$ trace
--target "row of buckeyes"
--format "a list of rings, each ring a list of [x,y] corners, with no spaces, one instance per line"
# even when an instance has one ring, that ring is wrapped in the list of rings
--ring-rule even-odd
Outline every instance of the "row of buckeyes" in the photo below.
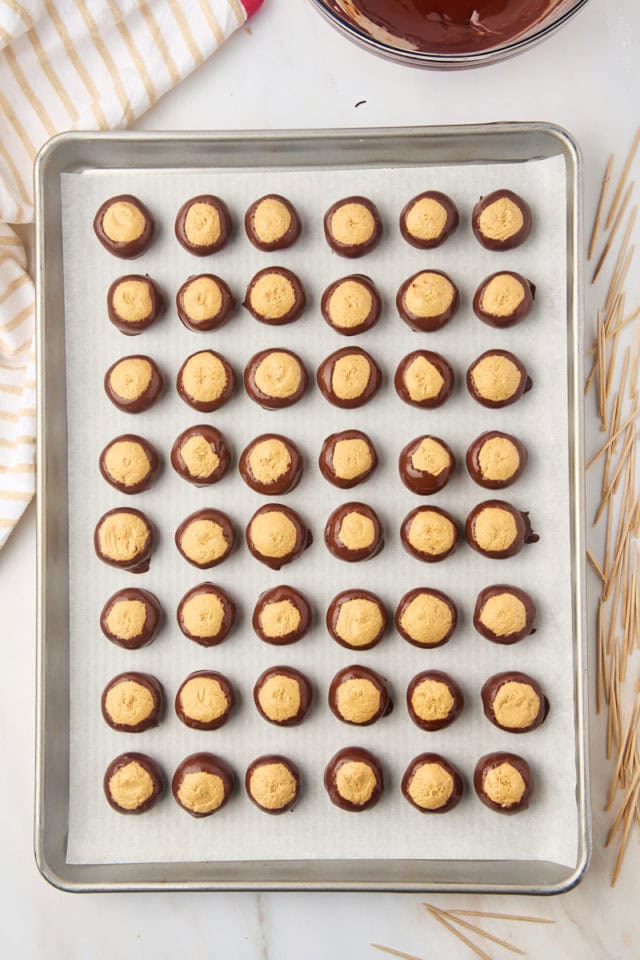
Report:
[[[107,564],[134,573],[148,571],[156,537],[155,526],[142,511],[127,507],[117,507],[108,511],[98,520],[94,533],[94,547],[98,558]],[[250,553],[269,568],[277,570],[300,557],[313,541],[312,533],[299,513],[282,504],[269,503],[256,510],[246,526],[245,540]],[[519,553],[524,545],[537,542],[540,536],[533,532],[528,515],[504,500],[486,500],[476,505],[467,516],[465,527],[466,542],[479,554],[492,559],[510,558]],[[324,529],[325,546],[334,557],[348,563],[368,560],[378,555],[385,545],[383,526],[376,512],[367,504],[355,501],[342,504],[330,514]],[[225,512],[206,507],[185,517],[175,532],[175,545],[184,559],[200,569],[209,569],[223,563],[238,544],[233,522]],[[458,523],[448,512],[436,506],[421,506],[410,511],[401,524],[400,535],[403,547],[414,558],[429,563],[441,562],[455,551],[460,537]]]
[[[304,458],[297,444],[283,434],[260,434],[246,446],[239,457],[238,470],[243,481],[253,490],[264,495],[284,495],[296,488],[304,473]],[[228,473],[232,460],[230,444],[222,431],[207,424],[196,424],[182,431],[173,443],[170,454],[171,465],[180,477],[198,487],[209,486],[218,482]],[[103,449],[99,458],[99,469],[105,481],[122,493],[134,495],[147,490],[155,481],[161,466],[161,457],[153,444],[138,434],[127,433],[114,438]],[[517,437],[501,431],[488,431],[477,437],[467,449],[465,459],[468,473],[477,484],[488,489],[504,489],[518,480],[528,463],[527,448]],[[322,476],[340,489],[350,489],[368,479],[376,470],[379,460],[375,446],[369,436],[361,431],[351,429],[332,434],[323,441],[318,463]],[[423,434],[405,445],[398,458],[398,469],[401,480],[411,492],[424,496],[433,494],[445,488],[456,468],[456,457],[447,443],[439,437]]]
[[[443,270],[420,270],[402,282],[396,296],[396,306],[400,316],[412,329],[423,332],[435,332],[448,323],[459,309],[461,300],[459,288]],[[352,336],[365,333],[377,324],[382,310],[382,299],[373,281],[363,274],[350,274],[331,283],[323,292],[320,303],[322,317],[331,328],[341,335]],[[243,305],[256,320],[271,326],[280,326],[299,320],[308,305],[308,296],[300,277],[283,266],[272,266],[259,270],[247,284]],[[107,310],[110,321],[125,335],[136,336],[151,326],[165,313],[166,299],[157,282],[147,275],[127,274],[114,280],[107,291]],[[222,327],[234,313],[238,303],[227,283],[218,275],[208,273],[189,276],[176,293],[176,312],[184,326],[195,332],[208,332]],[[479,319],[491,326],[501,328],[513,326],[530,314],[534,303],[536,285],[515,271],[499,271],[485,278],[476,289],[472,302],[474,312]]]
[[[394,621],[398,633],[408,642],[420,648],[436,649],[449,641],[458,625],[459,615],[457,605],[447,594],[433,588],[417,587],[405,593],[397,605]],[[480,591],[476,600],[473,615],[473,626],[482,636],[492,642],[504,645],[517,643],[535,631],[536,605],[529,593],[513,585],[493,584]],[[382,639],[389,625],[389,614],[380,596],[363,589],[346,589],[335,595],[327,609],[325,619],[328,632],[337,643],[348,649],[363,651],[375,647]],[[114,593],[105,604],[100,616],[100,626],[107,639],[125,649],[139,649],[154,641],[162,625],[163,615],[159,601],[151,592],[138,588],[125,588]],[[208,581],[191,588],[178,603],[177,622],[181,632],[190,640],[207,648],[224,642],[236,623],[237,610],[234,600],[225,590]],[[305,636],[313,620],[312,608],[304,594],[288,585],[280,585],[262,592],[252,613],[252,626],[259,639],[272,645],[283,646],[298,642]]]
[[[292,406],[304,396],[309,387],[309,374],[301,357],[285,347],[273,347],[257,352],[247,363],[243,376],[244,389],[249,398],[264,409],[279,410]],[[375,359],[361,347],[354,346],[339,349],[324,359],[317,369],[316,380],[321,393],[328,402],[341,409],[360,408],[375,396],[383,384],[383,372]],[[499,409],[515,403],[532,388],[533,383],[522,361],[512,352],[501,349],[490,349],[478,356],[466,370],[466,385],[470,396],[481,405],[491,409]],[[225,405],[235,392],[238,378],[233,368],[223,355],[213,350],[201,350],[189,356],[180,367],[176,380],[177,393],[187,405],[201,412],[211,413]],[[442,355],[429,350],[415,350],[400,361],[394,376],[394,387],[401,400],[420,409],[433,409],[442,405],[451,395],[455,382],[455,371]],[[122,357],[107,370],[104,380],[105,392],[114,405],[125,412],[138,413],[148,410],[157,400],[163,390],[164,379],[156,363],[150,357],[141,354]]]
[[[96,213],[93,225],[98,240],[109,253],[123,259],[135,259],[149,248],[157,231],[155,219],[147,206],[132,194],[122,194],[105,200]],[[356,258],[371,252],[383,236],[383,222],[375,202],[362,196],[350,196],[334,202],[325,213],[323,221],[325,239],[335,253],[348,258]],[[526,200],[507,189],[500,189],[481,198],[472,211],[471,224],[475,237],[486,248],[496,251],[513,249],[526,241],[532,226],[532,212]],[[188,199],[178,210],[174,228],[176,238],[189,253],[199,256],[214,255],[227,244],[233,232],[232,218],[227,205],[219,196],[203,194]],[[400,232],[407,242],[420,249],[439,247],[459,226],[459,211],[450,197],[439,191],[429,190],[416,195],[407,202],[400,215]],[[262,251],[270,252],[291,247],[298,239],[302,230],[302,222],[294,205],[282,195],[270,193],[252,202],[244,216],[245,231],[252,244]]]
[[[499,729],[519,734],[531,731],[544,723],[550,705],[539,683],[527,674],[515,670],[492,675],[481,688],[481,698],[485,715]],[[101,694],[102,717],[112,729],[122,732],[139,733],[159,725],[163,713],[165,696],[162,685],[151,673],[125,672],[111,679]],[[370,726],[393,712],[394,704],[386,679],[374,670],[357,664],[351,664],[337,672],[330,682],[327,699],[331,710],[338,720],[356,726]],[[262,718],[280,728],[300,725],[306,718],[314,698],[314,688],[307,675],[290,666],[278,665],[267,668],[258,678],[253,688],[253,701]],[[190,674],[179,687],[175,699],[175,713],[184,724],[195,729],[212,731],[224,725],[232,712],[237,699],[231,680],[218,672],[203,670]],[[454,679],[442,671],[430,670],[415,674],[406,688],[406,705],[411,720],[423,730],[433,732],[449,726],[462,714],[465,703],[463,691]]]
[[[206,817],[218,811],[228,802],[235,790],[236,778],[232,768],[224,759],[214,754],[202,752],[189,755],[178,765],[171,782],[173,796],[180,807],[196,818]],[[324,786],[332,803],[349,812],[361,812],[371,808],[377,803],[385,788],[385,776],[382,764],[374,754],[362,747],[352,746],[338,751],[327,764],[324,774]],[[146,754],[132,752],[119,755],[107,767],[103,782],[106,799],[112,808],[121,814],[141,814],[152,808],[164,792],[165,779],[159,764]],[[514,813],[527,809],[533,790],[533,777],[528,762],[519,755],[502,751],[483,755],[476,764],[473,780],[477,796],[488,808],[501,813]],[[402,777],[401,790],[406,799],[422,813],[444,813],[453,809],[461,800],[464,792],[463,778],[455,765],[439,754],[423,752],[411,761]],[[298,766],[286,756],[270,754],[258,757],[248,767],[244,778],[247,795],[258,808],[269,814],[281,814],[294,808],[301,794],[301,775]]]

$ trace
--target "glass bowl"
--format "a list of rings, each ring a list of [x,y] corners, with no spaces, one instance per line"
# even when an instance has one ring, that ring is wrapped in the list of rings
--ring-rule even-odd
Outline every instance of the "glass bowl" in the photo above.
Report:
[[[313,5],[338,31],[363,48],[387,59],[413,66],[436,69],[458,69],[491,64],[509,58],[534,46],[557,30],[587,4],[588,0],[548,0],[548,10],[527,30],[504,42],[471,51],[440,52],[418,49],[403,37],[395,37],[383,29],[370,22],[364,22],[354,13],[346,12],[357,5],[357,0],[309,0]]]

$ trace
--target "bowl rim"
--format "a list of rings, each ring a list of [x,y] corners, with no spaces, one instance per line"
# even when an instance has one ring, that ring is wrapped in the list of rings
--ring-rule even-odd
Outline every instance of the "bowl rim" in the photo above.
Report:
[[[372,51],[397,61],[403,61],[419,65],[473,65],[492,61],[497,57],[504,58],[523,51],[557,30],[587,4],[590,0],[574,0],[567,10],[550,23],[542,24],[533,32],[503,44],[483,50],[466,53],[450,53],[446,54],[417,50],[406,50],[376,39],[354,24],[343,14],[328,6],[325,0],[309,0],[324,17],[356,42],[371,49]]]

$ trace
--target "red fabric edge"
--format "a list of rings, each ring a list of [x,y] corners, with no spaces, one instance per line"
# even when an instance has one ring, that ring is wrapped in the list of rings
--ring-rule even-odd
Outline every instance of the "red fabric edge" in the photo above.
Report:
[[[251,17],[261,6],[264,0],[241,0],[242,5],[245,9],[247,14],[247,18]]]

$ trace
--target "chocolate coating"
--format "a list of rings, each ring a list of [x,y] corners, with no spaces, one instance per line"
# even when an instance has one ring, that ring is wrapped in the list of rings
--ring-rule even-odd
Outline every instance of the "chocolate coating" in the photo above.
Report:
[[[163,377],[157,365],[150,357],[143,355],[132,355],[120,359],[110,366],[105,375],[104,382],[104,388],[108,397],[115,406],[122,411],[135,414],[149,409],[157,400],[163,389]],[[114,386],[113,380],[117,375],[121,364],[135,363],[140,362],[149,365],[150,377],[148,383],[130,398],[118,394]]]
[[[187,676],[178,689],[175,699],[175,712],[182,723],[193,729],[210,731],[218,728],[225,724],[235,704],[235,694],[232,684],[223,674],[217,672],[205,670],[193,672]],[[206,721],[193,716],[187,712],[182,696],[184,688],[191,682],[196,681],[199,677],[214,682],[219,686],[226,701],[223,711],[213,719]]]
[[[286,506],[275,503],[265,505],[257,510],[253,515],[247,526],[245,535],[247,546],[254,557],[272,569],[277,570],[299,557],[313,542],[312,534],[298,513]],[[291,549],[283,555],[270,555],[261,551],[254,541],[252,530],[254,522],[266,514],[272,513],[283,515],[293,526],[295,533],[295,539]]]
[[[276,726],[285,727],[298,725],[304,720],[311,704],[313,693],[311,684],[307,677],[302,673],[289,666],[273,666],[264,671],[258,678],[254,686],[253,693],[254,704],[263,718]],[[297,686],[299,701],[297,709],[281,719],[274,715],[269,715],[260,701],[260,695],[267,682],[278,677],[283,677],[294,682]],[[287,707],[285,699],[278,696],[273,700],[276,706],[283,709]]]
[[[403,776],[401,783],[402,793],[408,801],[422,813],[437,814],[448,812],[456,806],[462,798],[464,790],[463,781],[460,773],[456,767],[442,756],[435,753],[423,753],[414,758],[409,765]],[[410,794],[410,786],[416,774],[424,765],[438,765],[452,778],[453,784],[452,792],[448,799],[439,807],[429,807],[423,806],[416,802]]]
[[[236,534],[232,523],[229,517],[221,511],[213,509],[203,509],[190,514],[178,527],[175,534],[175,542],[178,549],[186,560],[201,569],[208,569],[223,562],[233,550],[236,544]],[[183,536],[191,524],[200,520],[210,521],[221,528],[226,547],[224,553],[218,558],[204,562],[198,562],[185,554],[181,541]]]
[[[344,810],[351,812],[359,812],[371,808],[377,803],[384,788],[384,776],[382,766],[376,757],[366,749],[355,746],[340,749],[331,759],[327,765],[324,776],[324,784],[330,799],[334,804]],[[359,804],[351,801],[339,792],[336,777],[341,767],[345,764],[350,762],[367,764],[375,780],[375,785],[368,799]]]
[[[511,352],[503,350],[489,350],[478,356],[468,369],[466,379],[468,391],[476,401],[486,407],[493,408],[501,408],[517,402],[523,394],[531,390],[533,383],[523,363]],[[520,378],[517,388],[508,396],[503,399],[493,400],[480,393],[474,381],[474,371],[477,365],[482,361],[492,357],[503,358],[511,362],[519,370]]]
[[[401,541],[406,550],[416,558],[429,563],[442,561],[455,551],[459,537],[459,529],[455,519],[446,511],[434,506],[424,507],[414,508],[405,518],[401,527]],[[425,512],[437,514],[450,522],[453,526],[453,541],[449,547],[440,552],[424,552],[412,545],[409,538],[409,533],[413,520],[420,514]]]
[[[146,673],[132,672],[126,672],[116,676],[105,686],[101,698],[101,709],[104,720],[114,730],[123,732],[138,733],[159,725],[164,701],[164,694],[162,686],[156,677]],[[133,682],[143,687],[150,693],[153,703],[151,712],[137,723],[129,724],[117,721],[108,711],[107,700],[109,692],[120,684],[129,681]]]
[[[227,361],[222,355],[211,350],[198,351],[187,358],[182,365],[177,375],[176,386],[177,391],[184,402],[193,408],[201,412],[212,412],[223,406],[234,392],[236,381],[235,373]],[[184,373],[188,363],[201,354],[208,354],[221,364],[224,372],[225,382],[223,388],[217,397],[211,400],[200,400],[192,396],[188,391],[184,382]]]
[[[303,469],[303,457],[298,447],[288,438],[279,434],[262,434],[250,442],[242,453],[239,462],[239,471],[242,478],[247,485],[257,492],[267,495],[281,495],[291,492],[297,485],[302,477]],[[289,459],[289,463],[285,471],[278,476],[271,482],[264,482],[255,476],[251,463],[252,456],[259,444],[265,444],[269,441],[276,441],[285,447]]]
[[[320,389],[326,399],[335,406],[345,409],[350,409],[362,406],[376,393],[382,383],[382,373],[372,356],[362,349],[357,347],[345,347],[333,353],[320,364],[317,371],[317,382]],[[369,364],[369,373],[367,381],[361,392],[352,397],[339,397],[334,390],[333,379],[336,363],[346,357],[352,356],[364,359]]]
[[[232,223],[228,208],[220,198],[212,195],[198,195],[185,202],[178,212],[175,223],[175,235],[182,246],[189,252],[197,256],[206,256],[217,252],[225,246],[232,232]],[[220,230],[218,238],[214,242],[207,244],[194,244],[188,238],[185,231],[186,220],[190,209],[195,204],[202,204],[212,207],[218,213]]]
[[[419,249],[431,249],[440,245],[457,229],[459,222],[459,214],[456,206],[448,196],[438,191],[426,191],[410,199],[401,212],[399,223],[401,233],[404,239],[413,246]],[[437,204],[445,212],[445,219],[440,229],[436,229],[435,225],[429,222],[429,218],[423,221],[424,231],[430,235],[421,237],[417,232],[411,230],[411,219],[410,215],[416,205],[420,205],[423,202]]]
[[[533,306],[535,295],[535,285],[521,275],[512,271],[500,271],[489,276],[478,287],[473,299],[473,308],[476,315],[479,319],[491,326],[502,328],[513,326],[526,317],[530,312]],[[522,300],[509,310],[506,286],[509,282],[522,288]],[[488,290],[495,289],[497,308],[491,309],[486,296]]]
[[[256,273],[248,284],[243,304],[256,320],[271,326],[278,326],[292,323],[300,317],[306,305],[306,293],[300,280],[292,271],[280,266],[264,268]],[[254,296],[255,287],[264,279],[270,277],[280,277],[293,292],[293,304],[283,313],[282,306],[278,304],[278,298],[266,295],[265,299],[268,307],[274,310],[273,316],[261,311]]]
[[[435,408],[444,404],[449,397],[453,389],[455,380],[454,372],[447,360],[439,354],[426,350],[416,350],[404,357],[397,367],[394,379],[394,386],[400,398],[406,403],[421,408]],[[421,399],[413,399],[406,379],[408,370],[413,363],[422,359],[436,370],[443,381],[436,393],[432,396],[427,396]]]
[[[514,556],[519,553],[525,543],[529,544],[537,542],[540,538],[532,529],[529,519],[528,513],[520,511],[504,500],[487,500],[478,504],[468,515],[465,526],[465,533],[467,541],[472,548],[483,555],[496,559],[504,559]],[[476,526],[480,515],[486,510],[495,510],[508,512],[514,519],[516,531],[514,540],[506,547],[487,548],[483,547],[478,543]]]
[[[481,697],[485,716],[498,728],[514,733],[523,733],[528,732],[540,726],[546,718],[549,708],[549,703],[538,682],[528,675],[517,671],[509,671],[497,674],[489,678],[484,684],[481,691]],[[508,683],[514,683],[527,686],[531,688],[539,700],[539,708],[537,714],[524,726],[510,726],[500,721],[495,712],[495,702],[501,688]]]
[[[387,685],[386,679],[376,672],[372,670],[359,665],[350,665],[335,674],[330,684],[328,696],[329,707],[335,716],[344,723],[359,726],[369,726],[393,711],[393,703]],[[361,720],[350,718],[340,710],[339,695],[340,688],[349,681],[363,681],[373,686],[379,695],[379,704],[375,712],[366,718]],[[357,694],[355,694],[352,700],[357,712],[357,707],[359,706]]]
[[[488,431],[477,437],[469,447],[466,454],[466,463],[469,474],[478,485],[490,489],[504,489],[517,481],[526,467],[528,460],[527,448],[516,436],[499,431]],[[481,460],[483,448],[489,441],[503,441],[515,449],[519,462],[514,472],[502,479],[488,477],[483,471]]]
[[[281,585],[263,592],[259,597],[254,609],[252,619],[252,626],[258,637],[265,642],[275,645],[287,645],[296,642],[302,638],[309,628],[312,617],[311,607],[305,597],[298,591],[288,585]],[[280,623],[278,620],[278,632],[267,632],[261,620],[266,609],[273,605],[282,603],[290,604],[297,610],[299,617],[299,623],[292,629],[286,629],[286,621],[283,632],[279,632]]]
[[[349,562],[356,562],[370,559],[375,556],[383,549],[384,543],[383,529],[377,514],[372,508],[362,502],[348,502],[335,509],[328,518],[325,528],[324,536],[326,545],[330,552],[339,559]],[[343,522],[348,515],[354,513],[371,522],[373,529],[373,538],[371,542],[360,547],[350,547],[340,539],[340,535]]]
[[[371,251],[378,243],[383,231],[383,227],[378,210],[373,202],[362,196],[350,196],[334,203],[326,212],[324,218],[324,231],[326,240],[333,251],[341,256],[352,258],[360,257]],[[333,217],[341,208],[352,204],[365,208],[372,219],[372,229],[370,234],[361,240],[357,240],[357,224],[351,224],[353,231],[353,240],[340,240],[336,237],[332,223]]]
[[[445,487],[454,471],[456,462],[453,453],[445,442],[439,438],[424,435],[409,442],[400,453],[398,466],[401,479],[405,486],[414,493],[421,495],[430,495],[437,492]],[[428,466],[422,468],[414,464],[414,456],[420,456],[420,450],[424,442],[432,442],[442,449],[448,458],[448,463],[437,473],[433,473],[427,468],[431,463],[425,460]]]
[[[120,332],[128,336],[134,336],[141,333],[153,324],[164,311],[164,297],[155,283],[150,277],[141,275],[127,275],[118,278],[110,285],[107,295],[107,309],[109,318],[112,324],[117,327]],[[115,303],[115,295],[119,286],[126,283],[144,284],[148,292],[150,301],[150,309],[146,316],[136,321],[128,319],[119,313]]]
[[[478,760],[474,774],[474,787],[479,798],[486,806],[497,812],[509,814],[518,812],[528,808],[533,789],[533,777],[529,765],[525,759],[515,754],[501,751],[484,755]],[[490,799],[485,791],[484,784],[485,778],[490,771],[503,764],[507,763],[514,768],[521,776],[525,785],[524,793],[518,801],[502,805]]]
[[[135,752],[128,752],[120,755],[113,759],[106,769],[103,781],[104,792],[108,803],[118,813],[135,815],[144,813],[154,806],[164,790],[164,779],[161,769],[153,759],[147,755]],[[144,769],[151,779],[153,787],[151,794],[141,803],[133,809],[128,809],[120,805],[113,796],[109,787],[111,778],[122,768],[131,763],[135,763]]]
[[[118,591],[111,596],[103,608],[100,617],[100,626],[105,637],[113,643],[128,650],[138,649],[149,644],[154,641],[161,626],[162,614],[159,602],[155,596],[148,591],[136,588],[126,588]],[[141,630],[132,636],[126,636],[115,632],[109,625],[109,615],[117,603],[127,603],[132,601],[142,603],[145,609],[144,618]]]
[[[189,277],[179,289],[176,295],[176,307],[179,319],[185,327],[196,332],[207,332],[222,327],[227,321],[236,307],[236,301],[230,289],[224,280],[213,274],[197,274]],[[193,313],[189,313],[185,297],[192,285],[199,282],[208,282],[216,287],[220,295],[220,306],[202,319],[195,319]],[[199,305],[203,299],[203,294],[198,301]],[[206,306],[202,303],[203,312]]]
[[[389,617],[385,606],[378,596],[366,590],[356,589],[349,589],[341,592],[333,598],[327,610],[326,617],[326,625],[330,634],[336,642],[348,649],[367,650],[377,645],[382,638],[387,628]],[[338,625],[341,609],[346,602],[362,600],[375,605],[380,615],[380,627],[367,643],[349,643],[338,631]],[[353,625],[356,629],[365,628],[368,624],[363,624],[356,620]]]
[[[222,589],[209,582],[205,582],[189,590],[180,600],[177,610],[177,620],[179,628],[186,637],[203,646],[208,647],[222,643],[234,625],[236,616],[236,606],[231,597]],[[222,618],[219,628],[209,633],[205,633],[204,629],[196,633],[190,630],[185,615],[185,608],[191,599],[203,595],[212,595],[218,599],[222,608]]]
[[[325,289],[321,301],[321,310],[323,318],[332,329],[345,336],[352,336],[363,333],[372,328],[378,321],[381,310],[381,301],[380,296],[373,282],[369,277],[359,274],[354,274],[337,279]],[[351,287],[352,283],[363,289],[370,295],[370,306],[368,311],[359,322],[354,323],[349,314],[357,308],[350,301],[347,285]],[[340,321],[334,312],[336,308],[332,299],[341,287],[345,288],[344,292],[346,301],[349,306],[345,317]]]
[[[450,597],[441,591],[425,587],[418,587],[407,592],[401,599],[397,607],[395,615],[395,625],[397,630],[406,641],[418,647],[432,649],[444,645],[451,637],[456,629],[458,618],[458,613],[456,605]],[[427,595],[446,605],[450,612],[451,622],[439,639],[428,643],[422,642],[410,633],[403,624],[403,617],[410,606],[419,596]]]
[[[487,639],[495,643],[509,645],[518,642],[535,631],[536,606],[531,596],[525,591],[511,585],[496,584],[487,587],[480,591],[477,597],[473,617],[473,623],[476,630]],[[507,593],[519,600],[524,609],[525,621],[521,629],[507,632],[507,626],[499,633],[488,628],[481,620],[482,613],[488,601]]]
[[[346,430],[330,435],[324,440],[318,462],[322,475],[332,484],[342,489],[349,489],[365,481],[376,469],[378,462],[377,452],[370,438],[363,432],[356,430]],[[335,468],[334,457],[337,445],[344,441],[359,441],[367,446],[371,459],[369,465],[364,464],[361,472],[357,472],[357,463],[352,464],[355,475],[351,477],[338,476]]]
[[[433,332],[444,326],[453,316],[458,308],[460,299],[459,290],[448,275],[442,271],[434,270],[422,270],[407,279],[399,288],[396,298],[396,305],[401,318],[414,330],[422,332]],[[443,308],[433,315],[425,315],[418,313],[411,308],[408,302],[408,294],[417,281],[426,276],[428,275],[427,285],[433,291],[433,296],[426,296],[427,304],[431,309],[431,301],[438,301],[438,295],[434,288],[434,284],[441,284],[442,280],[436,278],[444,278],[452,287],[450,300],[442,304]]]
[[[300,775],[297,765],[289,759],[281,755],[270,754],[258,757],[248,766],[245,777],[245,789],[250,800],[264,812],[273,815],[278,815],[293,809],[299,797],[300,787]],[[256,798],[251,789],[252,777],[260,768],[272,765],[282,765],[286,770],[294,782],[295,786],[293,798],[277,806],[265,806]],[[276,802],[275,793],[272,802]]]
[[[136,494],[149,488],[155,480],[160,467],[160,461],[155,447],[149,442],[140,436],[132,434],[124,434],[115,438],[102,450],[99,460],[99,469],[106,482],[121,492],[129,494]],[[129,484],[113,476],[109,471],[107,460],[110,449],[117,443],[134,443],[139,445],[143,450],[148,462],[148,470],[145,476],[137,482]]]
[[[199,424],[186,429],[177,437],[172,447],[170,459],[174,470],[184,479],[198,487],[206,486],[217,482],[224,476],[229,467],[231,458],[230,451],[223,433],[215,428],[205,424]],[[212,472],[206,473],[207,466],[199,456],[197,459],[199,473],[195,475],[190,472],[188,464],[184,460],[183,449],[191,438],[201,438],[214,456],[218,461]]]
[[[493,251],[510,250],[522,244],[528,238],[532,225],[532,215],[530,207],[523,198],[509,190],[501,189],[481,198],[473,210],[471,221],[472,228],[477,240],[486,248]],[[489,206],[502,200],[510,201],[518,208],[522,217],[522,223],[519,229],[503,238],[488,236],[483,230],[481,224],[481,216]]]
[[[235,776],[231,768],[221,757],[205,752],[190,754],[178,765],[172,779],[172,793],[178,805],[193,817],[198,818],[209,816],[219,811],[228,801],[234,791],[235,783]],[[221,802],[213,809],[205,811],[194,810],[185,805],[179,796],[181,788],[186,777],[191,774],[198,774],[200,773],[209,774],[220,779],[222,783],[223,795]]]
[[[301,232],[301,223],[297,211],[291,202],[283,196],[278,194],[268,194],[254,201],[247,209],[244,220],[244,224],[248,239],[254,246],[263,251],[273,251],[288,248],[295,243]],[[273,238],[268,240],[260,236],[256,223],[256,213],[261,205],[273,200],[277,206],[285,209],[290,218],[288,226],[283,232],[280,224],[267,216],[265,226]]]
[[[303,396],[308,384],[308,375],[305,367],[299,356],[292,351],[284,348],[272,348],[256,353],[251,359],[244,370],[244,384],[246,392],[250,399],[267,409],[279,409],[293,405]],[[256,381],[256,375],[261,364],[270,357],[277,354],[284,354],[292,363],[296,364],[299,371],[299,384],[292,393],[282,396],[267,394],[261,390]],[[274,373],[278,374],[277,368]]]
[[[151,555],[155,539],[155,529],[145,514],[138,510],[126,507],[112,509],[103,514],[96,526],[94,534],[94,546],[97,557],[106,564],[127,570],[131,573],[145,573],[149,568]],[[100,546],[100,530],[104,522],[117,513],[131,515],[144,523],[146,527],[146,537],[143,543],[131,558],[119,560],[106,556]]]
[[[131,195],[125,194],[112,197],[104,202],[97,211],[93,224],[94,231],[102,246],[110,253],[122,259],[133,259],[145,252],[152,240],[155,228],[154,220],[148,208],[138,199]],[[107,210],[115,203],[128,203],[135,207],[144,218],[145,223],[141,235],[134,240],[121,242],[110,239],[105,232],[103,222]]]
[[[413,722],[422,729],[428,731],[436,731],[451,725],[457,719],[464,707],[464,696],[458,684],[446,673],[435,670],[421,672],[414,676],[407,687],[406,700],[408,712]],[[440,717],[435,717],[431,720],[419,715],[412,704],[412,698],[417,688],[422,684],[428,681],[432,681],[446,686],[452,698],[453,702],[446,716]]]

